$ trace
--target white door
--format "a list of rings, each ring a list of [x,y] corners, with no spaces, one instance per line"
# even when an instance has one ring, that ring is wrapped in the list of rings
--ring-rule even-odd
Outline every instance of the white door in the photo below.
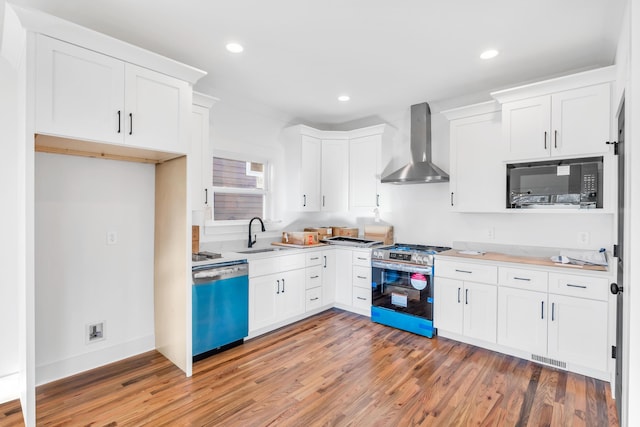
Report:
[[[290,318],[305,312],[305,306],[306,280],[305,273],[306,269],[298,269],[279,274],[280,286],[280,292],[278,296],[278,308],[280,320]]]
[[[335,249],[335,266],[336,271],[335,288],[335,303],[349,308],[352,304],[353,293],[352,278],[352,251],[348,249]]]
[[[462,281],[453,279],[438,277],[434,277],[434,325],[436,328],[458,334],[463,334],[463,308],[464,286]]]
[[[464,302],[463,300],[464,321],[463,332],[465,336],[476,338],[485,341],[495,343],[497,339],[497,287],[493,285],[489,285],[472,282],[464,282]]]
[[[552,96],[552,130],[551,151],[552,155],[581,155],[605,153],[610,150],[605,143],[610,137],[610,85],[606,83],[557,93]]]
[[[349,170],[349,150],[348,141],[344,140],[322,140],[321,159],[321,210],[331,212],[348,211]]]
[[[37,36],[36,72],[36,133],[117,144],[122,144],[124,139],[124,73],[125,64],[120,60],[44,36]]]
[[[249,329],[252,331],[257,330],[275,323],[278,319],[278,312],[277,307],[279,294],[277,288],[276,275],[268,275],[252,278],[250,279],[249,294]]]
[[[607,371],[608,354],[607,341],[607,315],[608,311],[607,302],[550,294],[549,298],[551,313],[549,319],[548,354],[551,358],[573,364],[602,371]]]
[[[504,103],[502,111],[502,119],[503,139],[506,145],[506,155],[508,159],[515,160],[542,158],[548,157],[550,152],[550,139],[551,105],[550,96],[542,96],[518,101]]]
[[[321,140],[304,135],[303,134],[301,142],[301,154],[300,165],[295,165],[291,167],[300,167],[301,173],[301,180],[300,184],[301,194],[299,195],[301,199],[299,203],[300,210],[311,212],[320,210],[320,179],[321,171],[320,167],[321,163]]]
[[[495,112],[452,121],[450,128],[452,170],[451,175],[451,202],[454,211],[463,212],[495,212],[505,208],[505,184],[506,168],[502,161],[503,155],[503,146],[501,136],[501,113]]]
[[[504,287],[499,287],[498,292],[498,335],[497,340],[498,344],[543,356],[547,354],[547,338],[548,304],[547,293]]]
[[[192,210],[200,210],[204,208],[205,204],[205,175],[211,179],[211,166],[212,162],[208,155],[209,117],[209,109],[195,104],[192,108],[191,124],[189,167],[190,171],[191,198]],[[210,166],[205,169],[205,165]]]
[[[157,72],[130,64],[126,64],[125,71],[125,109],[126,113],[124,119],[125,140],[127,145],[167,152],[187,154],[188,149],[188,142],[190,127],[191,96],[188,83]]]
[[[381,139],[380,135],[373,135],[352,139],[349,143],[349,181],[350,187],[349,192],[350,208],[355,209],[361,208],[366,209],[372,209],[379,206],[379,195],[381,144]]]
[[[323,305],[333,304],[335,300],[336,288],[336,254],[334,250],[324,250],[322,253],[322,299]]]

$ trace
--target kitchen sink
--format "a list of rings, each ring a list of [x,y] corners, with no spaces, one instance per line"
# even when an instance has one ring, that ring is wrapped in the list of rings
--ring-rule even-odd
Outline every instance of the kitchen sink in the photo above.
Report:
[[[259,253],[272,252],[284,250],[287,250],[287,248],[278,247],[275,247],[271,248],[267,248],[251,249],[242,251],[238,251],[237,253],[244,254],[254,254]]]

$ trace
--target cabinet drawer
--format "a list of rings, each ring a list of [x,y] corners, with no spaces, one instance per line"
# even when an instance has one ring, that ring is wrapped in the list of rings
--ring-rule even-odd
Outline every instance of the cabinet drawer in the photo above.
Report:
[[[528,290],[543,292],[547,292],[548,286],[548,273],[544,271],[540,271],[523,269],[506,267],[500,267],[498,272],[499,276],[499,284],[502,286],[506,286]]]
[[[371,267],[353,266],[353,273],[352,282],[355,287],[365,288],[370,291],[372,286],[371,275]]]
[[[306,269],[306,289],[312,289],[310,288],[320,287],[322,284],[322,266],[318,266],[308,267]]]
[[[371,288],[366,289],[358,287],[353,287],[353,307],[368,310],[371,306]]]
[[[260,276],[268,274],[278,273],[305,267],[305,253],[300,253],[300,254],[270,257],[249,261],[249,273],[250,277]]]
[[[475,264],[443,260],[435,260],[434,268],[434,272],[436,276],[468,281],[491,284],[497,284],[497,266],[491,265]]]
[[[371,263],[371,252],[355,251],[353,253],[353,265],[364,266],[370,267]]]
[[[609,292],[607,279],[587,276],[566,274],[549,273],[549,293],[607,301]]]
[[[322,256],[321,252],[312,252],[306,254],[306,267],[314,266],[323,264],[322,263]]]
[[[306,290],[305,311],[309,311],[318,308],[322,306],[321,288],[310,289]]]

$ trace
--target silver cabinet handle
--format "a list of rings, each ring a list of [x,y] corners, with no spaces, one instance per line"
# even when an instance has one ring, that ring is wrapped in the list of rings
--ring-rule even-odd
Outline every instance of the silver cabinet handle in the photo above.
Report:
[[[472,271],[464,270],[455,269],[456,272],[470,274],[472,273]]]
[[[544,148],[546,151],[547,147],[547,133],[545,130],[544,135]]]
[[[315,301],[319,299],[319,297],[314,297],[316,298],[311,298],[310,301]]]
[[[457,302],[459,303],[461,302],[460,297],[461,292],[461,288],[459,286],[457,296]]]
[[[558,131],[556,130],[554,130],[554,148],[558,149],[557,148],[557,135]]]
[[[325,207],[325,197],[323,194],[322,199],[322,206]]]
[[[277,280],[277,292],[275,293],[280,294],[280,280]]]
[[[454,192],[451,192],[450,197],[450,202],[451,206],[454,206]]]
[[[465,289],[465,304],[468,304],[468,289]]]
[[[327,268],[327,256],[324,256],[324,268]]]
[[[555,321],[555,303],[552,303],[552,316],[551,320],[554,321]]]
[[[304,194],[303,197],[303,207],[306,207],[306,194]]]
[[[118,121],[118,128],[117,133],[121,133],[121,111],[119,110],[117,111]]]
[[[314,276],[309,277],[312,279],[320,278],[319,277],[318,275],[314,275]]]
[[[129,114],[130,122],[130,130],[129,135],[132,135],[133,131],[133,120],[132,113]]]
[[[357,299],[362,300],[366,300],[366,298],[362,297],[358,297],[360,296],[356,297]]]
[[[311,257],[310,260],[314,261],[312,260],[317,260],[320,258],[318,257]]]
[[[380,205],[379,201],[380,197],[380,195],[378,194],[376,194],[376,206],[379,207]]]
[[[567,287],[571,287],[585,289],[587,288],[587,286],[581,285],[577,285],[569,283],[566,284]]]
[[[541,304],[541,319],[544,319],[544,301],[542,301]]]
[[[532,279],[528,278],[514,277],[514,280],[528,281],[532,281],[530,280]]]
[[[367,277],[358,275],[356,277],[359,279],[367,279]]]
[[[367,258],[361,257],[357,257],[358,260],[367,260]]]
[[[280,279],[282,280],[282,293],[286,292],[285,291],[285,280],[284,278]]]

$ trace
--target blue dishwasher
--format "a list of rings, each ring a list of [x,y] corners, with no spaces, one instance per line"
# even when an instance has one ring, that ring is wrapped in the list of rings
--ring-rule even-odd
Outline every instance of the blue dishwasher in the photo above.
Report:
[[[193,279],[192,294],[192,346],[193,360],[197,361],[216,353],[242,343],[244,338],[248,335],[248,265],[246,260],[241,260],[193,267],[192,272]]]

